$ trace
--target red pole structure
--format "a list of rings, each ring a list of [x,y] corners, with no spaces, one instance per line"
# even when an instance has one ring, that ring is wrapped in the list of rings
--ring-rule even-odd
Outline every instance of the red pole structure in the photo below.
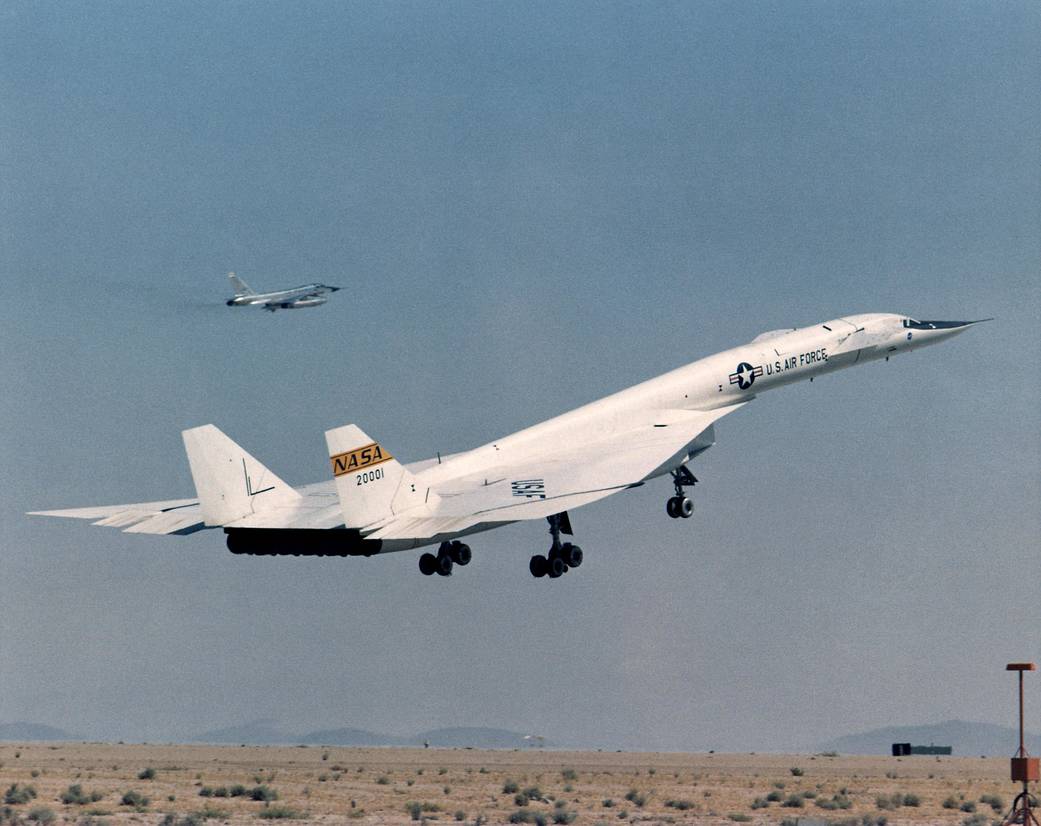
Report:
[[[1015,755],[1011,760],[1011,779],[1015,782],[1022,782],[1023,790],[1015,799],[1009,812],[1001,826],[1016,824],[1022,826],[1041,826],[1033,811],[1036,803],[1029,790],[1029,783],[1041,780],[1041,760],[1029,756],[1025,746],[1024,717],[1023,671],[1037,671],[1037,666],[1031,662],[1008,663],[1006,671],[1018,671],[1019,729],[1019,747]]]

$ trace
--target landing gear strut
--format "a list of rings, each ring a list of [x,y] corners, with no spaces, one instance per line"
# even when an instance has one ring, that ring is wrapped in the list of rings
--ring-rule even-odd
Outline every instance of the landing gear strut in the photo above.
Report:
[[[552,537],[552,545],[547,555],[536,555],[531,558],[529,565],[529,571],[536,579],[547,575],[551,578],[558,578],[572,568],[578,568],[582,563],[584,555],[580,547],[569,542],[561,543],[560,538],[561,533],[573,535],[568,517],[566,512],[547,517],[550,527],[550,533]]]
[[[698,481],[684,464],[671,472],[676,494],[667,501],[666,511],[671,518],[688,518],[692,516],[694,508],[691,499],[687,497],[684,491],[684,487],[693,487]]]
[[[472,555],[469,546],[458,541],[442,542],[436,556],[431,553],[423,553],[419,560],[419,567],[422,574],[429,576],[435,573],[442,576],[450,576],[455,564],[465,566],[470,562]]]

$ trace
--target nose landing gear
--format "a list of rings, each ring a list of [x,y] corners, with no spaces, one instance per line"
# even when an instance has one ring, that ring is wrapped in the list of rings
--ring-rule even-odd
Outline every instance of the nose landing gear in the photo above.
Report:
[[[572,535],[570,523],[566,513],[556,514],[547,518],[550,525],[550,533],[553,539],[551,547],[547,555],[534,555],[529,562],[529,572],[536,578],[547,576],[551,578],[558,578],[572,568],[578,568],[582,563],[584,555],[580,547],[569,542],[561,543],[560,536],[562,532],[568,535]]]
[[[667,501],[666,510],[668,515],[672,518],[691,518],[694,509],[693,502],[685,495],[684,488],[696,485],[698,481],[684,464],[671,472],[676,494]]]
[[[442,576],[451,576],[454,565],[466,566],[471,561],[472,555],[469,546],[458,541],[442,542],[436,555],[429,553],[422,554],[419,560],[419,567],[422,574],[428,576],[435,574]]]

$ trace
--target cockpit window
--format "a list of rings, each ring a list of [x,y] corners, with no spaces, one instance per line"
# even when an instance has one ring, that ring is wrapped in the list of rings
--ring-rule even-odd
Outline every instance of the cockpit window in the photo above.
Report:
[[[968,322],[960,321],[920,321],[910,318],[903,318],[903,328],[922,330],[950,329],[964,326]]]

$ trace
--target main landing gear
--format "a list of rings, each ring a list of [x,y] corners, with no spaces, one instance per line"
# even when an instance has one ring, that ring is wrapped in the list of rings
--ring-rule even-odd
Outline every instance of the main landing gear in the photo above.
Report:
[[[422,574],[429,576],[435,574],[442,576],[450,576],[455,564],[465,566],[470,562],[472,554],[469,546],[458,541],[442,542],[436,555],[424,552],[419,560],[419,567]]]
[[[671,518],[691,518],[694,509],[692,501],[685,495],[684,487],[693,487],[698,481],[684,464],[671,472],[675,489],[675,495],[667,500],[666,511]]]
[[[546,517],[550,526],[550,533],[553,539],[551,547],[547,555],[536,555],[530,558],[529,571],[536,578],[547,576],[551,578],[559,578],[570,569],[579,567],[583,560],[583,553],[581,548],[569,542],[561,543],[560,538],[561,532],[572,535],[570,523],[566,513]]]

